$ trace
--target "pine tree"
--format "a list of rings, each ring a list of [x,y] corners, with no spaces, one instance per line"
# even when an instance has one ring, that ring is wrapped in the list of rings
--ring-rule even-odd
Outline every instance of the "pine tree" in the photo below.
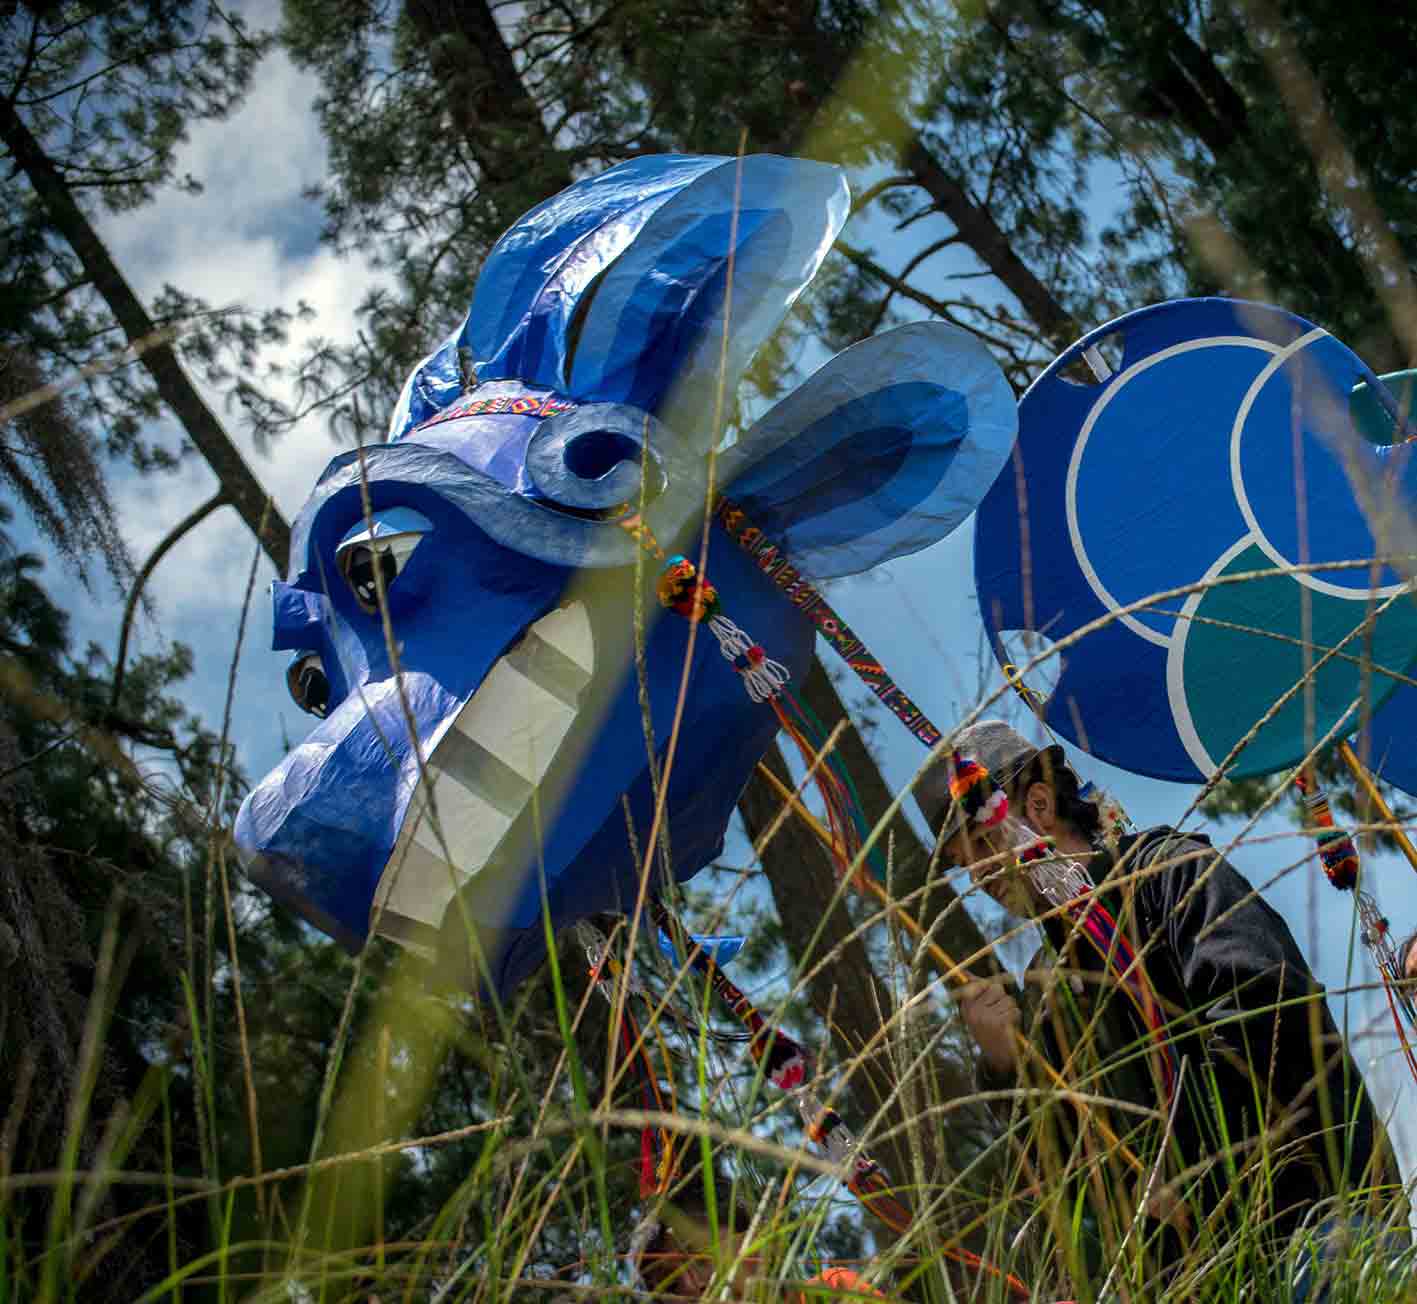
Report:
[[[229,748],[188,712],[178,694],[193,665],[185,646],[134,659],[115,692],[113,668],[95,648],[74,656],[66,618],[40,584],[40,559],[8,551],[0,565],[0,900],[0,1109],[7,1121],[3,1162],[7,1175],[83,1170],[102,1164],[192,1179],[206,1173],[210,1159],[193,1121],[201,1101],[191,1071],[193,1030],[183,992],[184,978],[201,991],[208,968],[230,963],[225,934],[206,938],[192,909],[206,897],[203,883],[212,848],[209,820],[230,821],[242,783]],[[118,1186],[92,1200],[79,1196],[82,1226],[54,1224],[58,1187],[42,1184],[9,1195],[6,1209],[12,1285],[76,1264],[89,1228],[151,1204],[149,1189]],[[134,1297],[168,1272],[166,1246],[148,1236],[113,1238],[83,1252],[92,1281],[84,1298]],[[174,1216],[170,1232],[193,1254],[205,1243],[204,1212],[195,1206]],[[231,990],[214,989],[215,1022],[231,1027]],[[230,1065],[239,1059],[226,1037],[204,1049]],[[164,1140],[163,1111],[180,1120]]]
[[[47,533],[77,556],[61,527],[92,540],[120,575],[131,572],[96,486],[95,465],[100,456],[123,458],[146,472],[172,466],[180,450],[153,443],[146,433],[165,403],[215,471],[226,495],[283,569],[289,531],[215,415],[187,377],[172,341],[180,335],[186,351],[215,381],[230,382],[229,359],[251,373],[261,346],[281,338],[289,314],[209,313],[206,305],[171,289],[153,311],[142,304],[105,248],[90,211],[122,212],[147,202],[164,186],[197,184],[175,175],[175,154],[190,121],[226,115],[239,102],[269,41],[217,6],[173,0],[78,7],[38,5],[0,9],[0,160],[14,176],[0,205],[0,356],[7,399],[0,421],[31,441],[37,421],[48,422],[40,471],[49,477],[48,489],[7,460],[0,471]],[[32,407],[36,396],[73,389],[83,397],[61,409]],[[254,384],[243,380],[234,394],[253,406],[259,400]]]

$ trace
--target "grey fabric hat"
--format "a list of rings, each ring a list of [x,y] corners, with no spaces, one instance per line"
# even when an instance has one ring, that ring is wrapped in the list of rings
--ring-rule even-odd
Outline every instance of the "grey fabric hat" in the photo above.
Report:
[[[1036,747],[1003,720],[981,720],[963,729],[954,737],[954,751],[983,765],[995,781],[1006,788],[1040,755],[1049,754],[1058,765],[1065,764],[1065,755],[1061,746]],[[946,753],[915,785],[915,799],[930,828],[941,838],[952,836],[964,824],[965,812],[951,799],[949,788],[952,757]]]

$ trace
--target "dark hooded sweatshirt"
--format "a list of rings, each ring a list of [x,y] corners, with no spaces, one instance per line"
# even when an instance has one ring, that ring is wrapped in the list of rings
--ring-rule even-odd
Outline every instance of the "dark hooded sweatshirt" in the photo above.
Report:
[[[1121,839],[1116,859],[1099,852],[1089,868],[1104,902],[1137,951],[1165,1016],[1176,1064],[1187,1061],[1161,1181],[1194,1170],[1184,1184],[1188,1209],[1210,1219],[1223,1240],[1227,1220],[1265,1220],[1276,1238],[1288,1236],[1316,1202],[1343,1187],[1351,1192],[1400,1181],[1389,1144],[1315,979],[1284,920],[1204,838],[1161,827]],[[1061,918],[1044,921],[1047,943],[1033,959],[1022,1003],[1024,1033],[1071,1088],[1167,1112],[1158,1061],[1142,1021],[1092,944]],[[1041,1148],[1053,1149],[1053,1173],[1076,1139],[1076,1109],[1054,1099],[1031,1132],[1030,1149],[1044,1181],[1050,1166]],[[1108,1123],[1149,1168],[1162,1132],[1157,1122],[1114,1107],[1106,1112]],[[980,1087],[993,1090],[1019,1085],[1054,1091],[1049,1075],[1025,1057],[1020,1074],[994,1075],[981,1065]],[[1128,1170],[1113,1160],[1113,1180]],[[1180,1246],[1171,1244],[1162,1257],[1172,1258]],[[1142,1179],[1126,1177],[1135,1194]]]

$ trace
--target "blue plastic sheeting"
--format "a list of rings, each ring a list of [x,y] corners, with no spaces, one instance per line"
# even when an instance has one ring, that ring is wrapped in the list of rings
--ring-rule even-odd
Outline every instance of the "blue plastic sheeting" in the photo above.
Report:
[[[667,407],[704,452],[711,433],[712,398],[721,370],[736,377],[809,282],[848,214],[849,195],[841,172],[831,166],[768,156],[731,159],[660,155],[631,160],[557,195],[526,214],[499,240],[484,265],[465,324],[411,378],[390,428],[397,438],[446,407],[458,395],[459,348],[480,382],[512,378],[578,399],[630,403],[661,415]],[[731,303],[731,329],[724,335],[724,312]],[[730,269],[734,279],[731,300],[726,293]]]
[[[1227,772],[1234,777],[1268,773],[1293,763],[1330,732],[1357,729],[1364,699],[1373,707],[1392,691],[1392,679],[1363,673],[1367,608],[1399,592],[1404,576],[1386,568],[1374,580],[1367,566],[1274,575],[1279,566],[1350,562],[1395,552],[1376,543],[1368,519],[1394,519],[1411,486],[1405,462],[1358,433],[1348,402],[1355,385],[1375,379],[1357,357],[1327,333],[1280,309],[1228,299],[1169,302],[1125,316],[1093,333],[1057,359],[1023,397],[1016,455],[981,504],[976,527],[976,579],[981,613],[997,644],[1006,631],[1033,630],[1056,642],[1088,631],[1062,653],[1062,671],[1043,711],[1049,727],[1103,760],[1140,774],[1188,782],[1209,778],[1243,741]],[[1402,671],[1417,653],[1417,606],[1402,596],[1377,619],[1370,646],[1376,664]],[[1118,358],[1103,380],[1089,380],[1082,369],[1088,356]],[[1281,701],[1312,665],[1311,684]]]
[[[847,214],[841,173],[821,164],[766,158],[641,158],[577,185],[527,215],[496,245],[479,278],[467,322],[409,379],[385,445],[334,458],[293,526],[291,576],[273,588],[276,646],[318,656],[330,683],[328,715],[245,800],[235,830],[244,865],[255,881],[352,948],[377,931],[438,957],[469,984],[470,935],[491,959],[491,984],[504,993],[544,959],[543,909],[556,927],[635,901],[656,810],[651,773],[664,765],[686,657],[692,660],[659,837],[680,880],[717,856],[736,801],[778,725],[770,707],[752,702],[710,633],[661,612],[652,593],[659,566],[618,523],[638,507],[664,550],[697,555],[714,431],[712,389],[732,393],[749,358],[814,274]],[[973,341],[945,325],[917,325],[847,351],[745,433],[720,461],[718,485],[742,489],[817,577],[848,573],[939,539],[972,508],[1007,451],[1012,411],[1002,375]],[[799,678],[809,664],[814,632],[752,561],[713,526],[707,567],[727,614]],[[337,564],[338,546],[369,531],[400,541],[399,568],[384,578],[393,637],[356,601]],[[637,612],[642,612],[647,724],[634,668]],[[729,338],[722,332],[730,260],[734,277]]]
[[[719,967],[726,966],[741,952],[746,942],[746,937],[734,935],[716,936],[689,934],[690,944],[699,948]],[[671,938],[661,930],[657,930],[658,945],[662,953],[672,961],[680,962],[684,957],[679,955]]]
[[[852,574],[926,546],[949,534],[973,511],[1007,459],[1017,431],[1017,408],[1008,382],[984,345],[966,332],[937,322],[903,327],[855,344],[828,363],[804,386],[772,408],[720,462],[732,498],[762,532],[780,544],[801,570],[819,579]],[[874,378],[875,388],[862,387],[866,377]]]

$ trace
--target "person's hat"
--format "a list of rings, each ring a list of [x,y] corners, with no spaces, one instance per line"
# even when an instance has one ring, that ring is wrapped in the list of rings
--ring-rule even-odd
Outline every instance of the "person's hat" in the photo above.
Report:
[[[981,720],[961,730],[955,735],[953,752],[982,764],[996,784],[1006,789],[1040,756],[1047,754],[1058,765],[1066,764],[1061,746],[1036,747],[1003,720]],[[950,793],[952,755],[946,754],[915,784],[915,800],[930,827],[940,839],[953,836],[965,822],[966,816],[961,804],[953,800]]]

